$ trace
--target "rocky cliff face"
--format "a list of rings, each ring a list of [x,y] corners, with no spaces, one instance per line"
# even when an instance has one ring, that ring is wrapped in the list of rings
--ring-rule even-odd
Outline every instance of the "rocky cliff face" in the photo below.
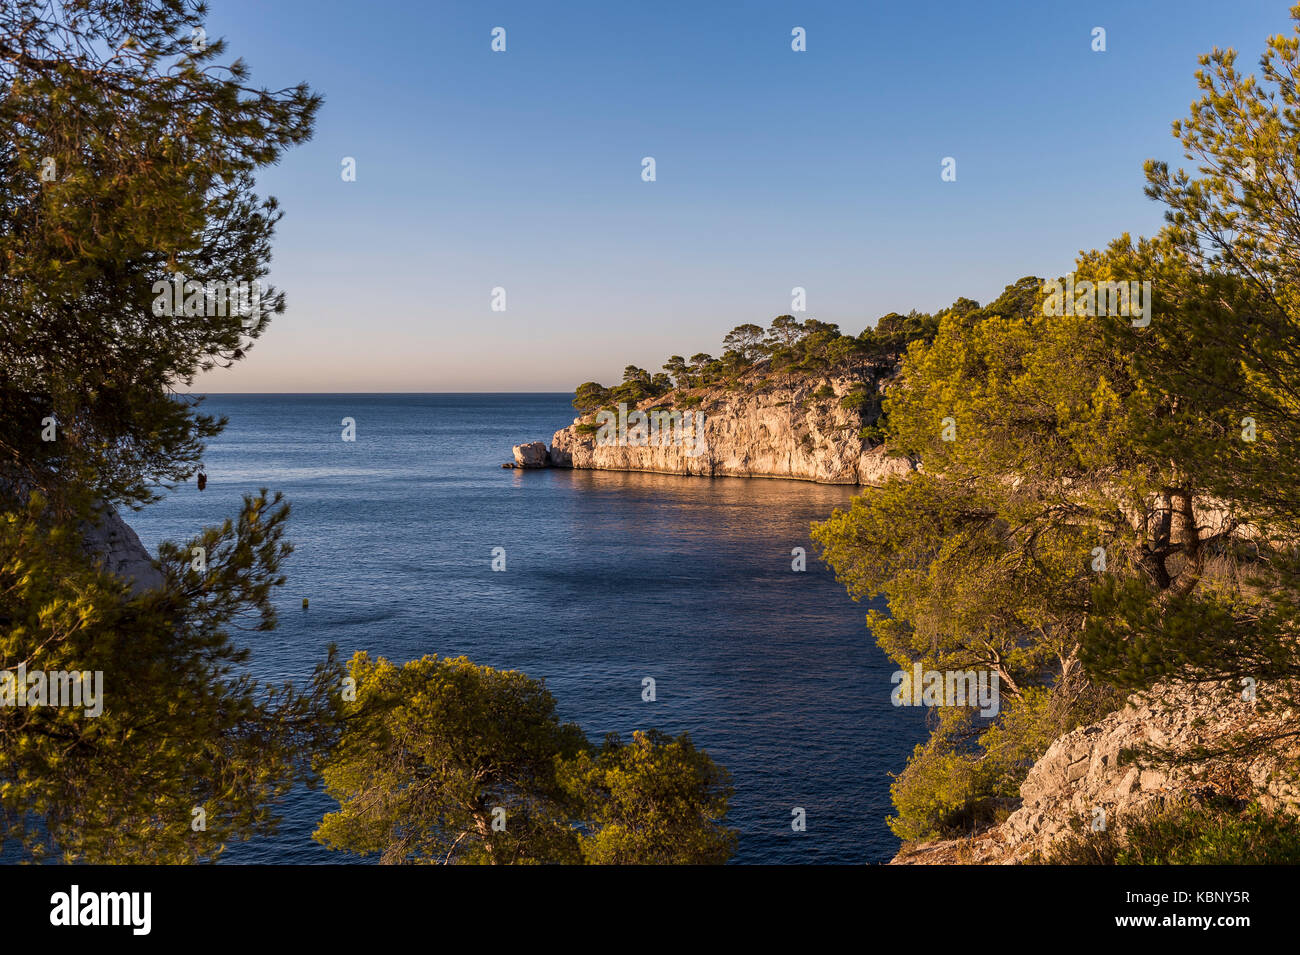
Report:
[[[555,433],[549,455],[551,466],[601,470],[646,471],[692,475],[782,478],[834,484],[880,485],[892,474],[907,474],[912,468],[907,460],[888,456],[882,447],[871,447],[859,433],[872,420],[840,404],[858,379],[780,376],[733,391],[717,388],[692,391],[688,397],[676,392],[640,405],[638,411],[671,403],[674,411],[703,414],[703,440],[666,441],[638,445],[631,441],[602,443],[590,429],[595,420],[592,416],[576,419],[573,424]]]
[[[86,549],[101,560],[104,569],[129,583],[134,594],[161,588],[164,582],[163,575],[133,530],[113,508],[104,508],[98,514],[98,522],[83,527]]]
[[[1100,721],[1057,738],[1032,768],[1021,787],[1021,806],[1001,824],[975,836],[905,847],[894,859],[893,864],[935,864],[958,863],[1013,864],[1047,853],[1076,826],[1086,830],[1101,818],[1108,829],[1122,835],[1127,819],[1187,797],[1249,794],[1268,810],[1300,812],[1300,784],[1288,769],[1300,755],[1300,742],[1293,740],[1267,753],[1241,761],[1140,766],[1121,757],[1124,751],[1148,747],[1169,748],[1174,754],[1195,746],[1209,746],[1229,740],[1236,731],[1249,725],[1258,733],[1265,721],[1279,730],[1294,724],[1297,714],[1286,712],[1261,715],[1255,702],[1244,701],[1239,694],[1180,684],[1162,684],[1147,694],[1131,696],[1125,707]]]

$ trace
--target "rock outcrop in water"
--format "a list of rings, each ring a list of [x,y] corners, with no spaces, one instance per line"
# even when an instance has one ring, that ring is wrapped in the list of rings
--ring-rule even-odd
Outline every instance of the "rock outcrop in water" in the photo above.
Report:
[[[548,467],[549,459],[546,445],[540,441],[536,441],[513,446],[513,455],[515,463],[515,467],[532,469]]]
[[[718,387],[671,393],[627,410],[663,409],[690,415],[691,428],[701,413],[703,437],[639,445],[631,441],[598,442],[594,416],[584,416],[554,434],[550,454],[551,466],[584,469],[652,472],[689,475],[782,478],[832,484],[881,485],[890,475],[910,473],[912,466],[906,459],[890,456],[882,446],[874,445],[860,433],[876,416],[843,406],[842,401],[861,380],[850,377],[820,377],[777,375],[758,383],[747,381],[733,389]]]

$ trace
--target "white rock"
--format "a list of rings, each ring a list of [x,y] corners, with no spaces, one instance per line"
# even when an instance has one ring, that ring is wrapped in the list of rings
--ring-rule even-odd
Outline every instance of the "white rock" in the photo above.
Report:
[[[514,446],[513,451],[516,466],[523,468],[543,468],[548,466],[548,455],[546,445],[542,442],[536,441]]]

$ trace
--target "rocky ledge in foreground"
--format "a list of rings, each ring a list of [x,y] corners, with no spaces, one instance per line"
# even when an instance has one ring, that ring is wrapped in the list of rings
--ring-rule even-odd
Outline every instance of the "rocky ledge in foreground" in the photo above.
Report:
[[[1087,829],[1102,810],[1107,828],[1122,837],[1126,820],[1190,797],[1237,794],[1238,789],[1248,790],[1266,810],[1300,813],[1300,785],[1286,769],[1300,754],[1300,742],[1292,739],[1279,748],[1239,763],[1190,763],[1172,766],[1140,766],[1122,757],[1126,750],[1150,747],[1179,751],[1226,741],[1239,729],[1252,724],[1255,733],[1265,719],[1281,728],[1294,723],[1296,713],[1275,713],[1265,718],[1256,711],[1256,703],[1242,700],[1239,694],[1171,682],[1130,698],[1124,708],[1089,726],[1079,728],[1055,740],[1029,772],[1020,790],[1021,806],[1002,823],[970,837],[904,846],[890,864],[1014,864],[1045,856],[1076,829]]]
[[[907,474],[914,468],[907,459],[890,456],[884,447],[872,444],[861,432],[877,417],[843,405],[843,401],[862,380],[851,377],[818,377],[779,375],[731,389],[716,387],[673,393],[629,407],[627,412],[655,409],[687,418],[686,440],[651,442],[640,446],[633,441],[598,442],[596,415],[584,415],[555,433],[548,453],[540,441],[514,447],[515,467],[557,467],[692,475],[782,478],[831,484],[880,485],[893,474]],[[702,414],[702,441],[695,438],[693,430]]]

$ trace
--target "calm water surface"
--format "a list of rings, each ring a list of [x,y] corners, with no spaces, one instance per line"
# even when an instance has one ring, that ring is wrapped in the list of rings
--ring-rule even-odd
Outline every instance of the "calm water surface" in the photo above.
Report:
[[[165,538],[181,541],[237,512],[241,496],[267,485],[293,502],[289,534],[297,550],[286,564],[278,631],[251,635],[254,671],[268,679],[303,677],[333,641],[345,656],[362,649],[400,662],[426,654],[458,655],[546,680],[564,718],[577,722],[591,738],[653,726],[674,734],[685,731],[732,772],[736,791],[729,822],[740,830],[737,863],[852,863],[885,861],[898,844],[887,828],[889,772],[898,772],[924,731],[918,711],[894,709],[889,702],[891,666],[864,626],[865,605],[854,604],[814,556],[807,525],[849,501],[855,489],[784,481],[559,470],[528,472],[500,469],[513,443],[544,439],[573,418],[568,395],[503,395],[390,395],[212,396],[203,408],[229,417],[229,426],[207,451],[208,488],[200,494],[192,483],[129,518],[150,550]],[[283,807],[285,823],[276,837],[230,847],[227,861],[322,863],[351,861],[312,842],[309,833],[334,802],[318,791],[294,793]],[[808,572],[790,571],[792,547],[807,548]],[[791,832],[791,808],[807,809],[807,832]],[[641,702],[641,680],[656,679],[657,702]],[[490,569],[494,547],[506,548],[507,571]],[[356,442],[341,441],[343,417],[356,420]]]

